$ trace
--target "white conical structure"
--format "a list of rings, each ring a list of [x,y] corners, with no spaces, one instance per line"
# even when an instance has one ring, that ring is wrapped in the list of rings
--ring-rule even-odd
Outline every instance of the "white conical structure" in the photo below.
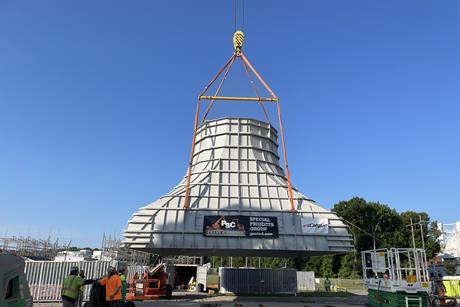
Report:
[[[285,174],[279,163],[277,131],[268,123],[253,119],[239,118],[225,118],[205,122],[198,128],[191,172],[190,196],[189,209],[184,209],[186,177],[169,193],[145,207],[141,208],[132,216],[124,233],[124,245],[131,248],[144,250],[164,255],[284,256],[301,257],[316,255],[347,252],[353,250],[352,239],[346,227],[335,214],[321,207],[313,201],[294,189],[293,196],[297,212],[292,213],[288,194],[288,186]],[[218,223],[208,224],[215,217]],[[254,222],[248,222],[251,216]]]

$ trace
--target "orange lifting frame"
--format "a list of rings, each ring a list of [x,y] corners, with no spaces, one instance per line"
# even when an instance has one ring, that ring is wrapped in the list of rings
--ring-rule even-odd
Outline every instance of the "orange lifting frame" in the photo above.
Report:
[[[277,112],[282,144],[284,163],[286,169],[286,173],[288,188],[289,199],[292,213],[296,212],[293,196],[293,191],[291,182],[284,136],[279,99],[242,52],[241,50],[237,50],[211,80],[198,97],[194,125],[194,130],[191,149],[190,158],[187,174],[184,209],[188,209],[190,200],[190,191],[191,171],[195,149],[196,136],[200,114],[201,100],[209,100],[210,103],[205,112],[202,121],[204,122],[215,101],[220,100],[224,101],[228,100],[241,101],[258,102],[264,110],[265,114],[268,118],[266,111],[262,104],[263,101],[271,102],[275,102],[277,107]],[[260,97],[255,87],[253,87],[257,97],[237,97],[219,96],[219,93],[226,78],[234,62],[237,58],[241,59],[249,78],[251,77],[247,68],[253,73],[264,87],[270,94],[271,98]],[[208,90],[215,82],[224,71],[225,71],[224,75],[217,88],[215,94],[211,96],[205,95]]]

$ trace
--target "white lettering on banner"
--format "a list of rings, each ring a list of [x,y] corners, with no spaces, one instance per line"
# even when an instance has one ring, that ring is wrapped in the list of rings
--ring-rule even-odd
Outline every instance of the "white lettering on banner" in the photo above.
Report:
[[[203,234],[206,236],[219,236],[252,237],[271,237],[275,238],[278,237],[278,230],[277,217],[250,216],[234,215],[224,216],[204,216],[203,223]]]
[[[301,222],[302,230],[303,233],[320,233],[327,234],[329,229],[328,228],[328,219],[326,218],[301,218]]]
[[[228,229],[229,228],[234,228],[236,227],[236,223],[234,221],[230,222],[227,222],[224,218],[221,222],[221,226],[223,226]]]

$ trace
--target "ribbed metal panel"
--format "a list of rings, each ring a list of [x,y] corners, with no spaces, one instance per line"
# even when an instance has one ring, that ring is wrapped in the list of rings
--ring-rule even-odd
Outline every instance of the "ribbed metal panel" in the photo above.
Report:
[[[294,269],[263,269],[241,268],[219,268],[220,288],[220,293],[251,294],[295,294],[297,291],[297,271]]]
[[[288,187],[284,172],[279,163],[277,130],[268,123],[253,119],[237,118],[226,118],[204,122],[198,129],[191,173],[190,196],[190,208],[184,211],[185,178],[171,192],[145,207],[141,208],[132,216],[124,233],[124,246],[165,255],[198,255],[275,256],[302,257],[333,253],[347,252],[352,250],[352,239],[345,226],[335,214],[323,208],[294,188],[293,196],[297,212],[292,215],[288,194]],[[231,215],[276,217],[278,225],[279,234],[278,238],[216,237],[204,237],[203,232],[203,218],[210,215]],[[329,233],[302,233],[301,218],[327,218]]]

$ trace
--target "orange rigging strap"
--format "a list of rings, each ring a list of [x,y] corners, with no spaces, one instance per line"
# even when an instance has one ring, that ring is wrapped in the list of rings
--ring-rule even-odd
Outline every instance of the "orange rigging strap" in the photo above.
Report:
[[[248,101],[249,102],[254,101],[259,103],[268,121],[269,121],[268,114],[263,104],[264,101],[276,103],[281,139],[288,189],[288,194],[292,213],[296,212],[293,196],[293,190],[290,177],[290,172],[288,164],[284,133],[281,116],[281,112],[279,100],[276,95],[256,70],[246,57],[241,50],[244,38],[244,34],[240,31],[236,31],[233,40],[235,52],[226,63],[218,72],[200,94],[198,98],[194,124],[194,129],[189,164],[187,173],[184,208],[188,210],[190,202],[190,189],[191,175],[195,149],[197,129],[200,116],[201,100],[209,100],[210,102],[205,111],[201,122],[204,122],[216,100]],[[241,59],[244,68],[247,74],[251,86],[257,97],[220,96],[218,96],[233,64],[237,58]],[[260,97],[259,93],[251,77],[250,72],[252,72],[266,90],[270,93],[271,97]],[[224,72],[223,76],[213,96],[205,95],[209,89],[222,74]]]

